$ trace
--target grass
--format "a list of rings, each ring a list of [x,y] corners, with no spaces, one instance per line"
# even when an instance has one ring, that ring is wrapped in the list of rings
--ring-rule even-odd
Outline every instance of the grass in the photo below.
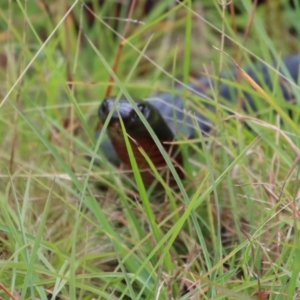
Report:
[[[130,99],[148,97],[157,91],[186,94],[186,83],[202,76],[209,76],[219,80],[219,74],[230,70],[235,66],[227,54],[243,67],[261,59],[271,64],[272,59],[299,52],[299,4],[293,9],[284,1],[270,1],[255,8],[250,1],[243,0],[236,4],[240,14],[231,12],[229,7],[221,6],[219,1],[187,1],[177,6],[168,6],[173,1],[161,1],[147,14],[143,14],[143,3],[139,1],[136,5],[129,25],[115,73],[114,65],[128,14],[125,8],[121,8],[118,22],[114,19],[116,6],[111,0],[100,7],[93,1],[96,16],[91,27],[82,1],[9,1],[0,7],[0,90],[1,94],[0,115],[0,299],[52,299],[91,299],[298,299],[300,289],[299,196],[299,113],[297,105],[283,102],[278,87],[277,67],[270,73],[275,86],[271,92],[264,85],[260,91],[246,76],[234,81],[230,76],[224,81],[252,94],[259,111],[241,111],[238,101],[230,103],[220,98],[216,90],[211,94],[217,113],[210,112],[203,104],[209,100],[191,95],[190,108],[210,118],[214,125],[210,136],[202,136],[195,123],[198,138],[191,140],[179,139],[185,158],[185,169],[189,178],[182,182],[177,175],[178,190],[167,187],[160,195],[144,186],[132,154],[133,172],[116,168],[109,164],[98,150],[103,135],[94,140],[98,107],[106,93],[111,75],[114,79],[112,94],[124,94]],[[299,101],[299,88],[293,86],[294,97]],[[171,172],[176,171],[165,152]],[[181,82],[185,88],[178,90],[175,86]],[[91,163],[85,159],[86,154],[92,157]],[[289,118],[289,110],[293,110],[293,118]],[[229,117],[226,111],[236,112]]]

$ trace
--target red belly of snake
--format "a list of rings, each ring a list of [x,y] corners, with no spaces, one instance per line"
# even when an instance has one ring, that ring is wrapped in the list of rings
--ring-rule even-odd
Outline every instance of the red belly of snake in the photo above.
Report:
[[[174,186],[176,183],[174,178],[169,170],[165,159],[157,146],[155,142],[148,133],[145,137],[132,140],[129,136],[129,140],[133,154],[140,171],[144,184],[151,185],[156,178],[149,164],[143,154],[141,150],[143,149],[152,163],[162,176],[163,180],[167,182],[169,185]],[[165,150],[169,155],[178,174],[180,178],[184,178],[184,173],[182,169],[183,160],[182,155],[180,151],[180,147],[176,144],[172,144],[172,140],[166,140],[161,142]],[[111,134],[112,128],[108,132],[108,133],[112,143],[118,155],[125,167],[131,169],[131,164],[128,152],[124,138],[116,137],[112,132]]]

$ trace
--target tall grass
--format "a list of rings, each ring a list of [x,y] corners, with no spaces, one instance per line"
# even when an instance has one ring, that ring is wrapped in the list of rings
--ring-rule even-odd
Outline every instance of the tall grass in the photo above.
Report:
[[[278,87],[278,66],[271,67],[273,60],[299,51],[299,23],[300,7],[295,0],[293,9],[284,1],[269,1],[255,8],[249,0],[235,1],[240,13],[233,13],[231,4],[214,0],[186,1],[174,6],[172,1],[161,1],[147,14],[143,13],[144,1],[138,1],[129,20],[127,6],[122,6],[116,19],[116,3],[107,0],[101,7],[93,0],[94,15],[92,24],[83,1],[18,1],[8,1],[0,7],[0,125],[0,299],[55,299],[58,295],[64,299],[295,299],[299,298],[300,280],[299,199],[298,161],[299,157],[299,113],[297,104],[285,103]],[[177,141],[183,150],[187,179],[182,181],[175,175],[178,188],[165,187],[165,191],[158,193],[144,185],[132,152],[129,148],[133,171],[111,166],[98,148],[106,137],[103,132],[96,140],[97,110],[107,90],[111,75],[113,79],[113,95],[126,95],[129,100],[146,98],[160,91],[188,95],[188,81],[196,82],[199,76],[208,76],[253,94],[257,111],[240,109],[240,98],[230,103],[219,97],[217,89],[212,90],[211,100],[190,94],[188,106],[192,113],[197,111],[208,117],[213,123],[211,135],[203,137],[195,121],[196,138],[189,141],[179,136]],[[220,79],[221,72],[229,73],[235,66],[228,55],[243,67],[261,61],[268,62],[274,87],[271,91],[264,85],[261,90],[253,88],[249,79],[243,77]],[[299,101],[298,84],[292,86],[295,102]],[[170,171],[176,173],[171,161],[164,152]],[[119,61],[114,69],[118,47],[122,47]],[[217,108],[213,113],[205,105],[209,101]],[[130,24],[126,36],[122,37],[126,21]],[[147,124],[150,133],[155,137],[153,129]]]

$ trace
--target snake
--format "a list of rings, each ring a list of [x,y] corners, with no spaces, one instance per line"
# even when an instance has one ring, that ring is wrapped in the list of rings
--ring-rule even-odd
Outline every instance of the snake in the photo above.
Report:
[[[111,96],[104,99],[100,104],[98,111],[98,115],[101,124],[108,123],[106,130],[107,139],[100,144],[100,148],[108,160],[116,166],[124,164],[128,169],[132,169],[130,158],[126,144],[124,134],[127,134],[130,145],[137,164],[140,170],[147,170],[141,172],[144,183],[149,186],[155,178],[149,164],[149,158],[155,167],[164,169],[167,165],[166,161],[160,149],[140,117],[141,113],[151,127],[154,133],[169,156],[180,178],[184,179],[185,175],[183,168],[183,157],[179,145],[174,142],[178,139],[190,139],[195,137],[199,134],[199,130],[206,135],[213,129],[213,124],[205,110],[195,109],[195,105],[200,106],[201,99],[207,100],[205,105],[213,114],[216,107],[209,103],[214,100],[213,91],[217,90],[220,98],[230,102],[237,102],[238,92],[242,91],[243,108],[246,112],[250,109],[257,112],[255,97],[250,89],[240,91],[236,85],[229,83],[237,79],[239,72],[235,69],[221,75],[225,80],[218,85],[216,79],[209,77],[201,77],[195,81],[189,83],[187,87],[188,93],[184,94],[186,87],[178,86],[175,93],[167,92],[158,93],[148,99],[134,99],[137,108],[132,105],[132,101],[123,96],[119,97]],[[279,76],[263,63],[257,63],[244,68],[245,72],[260,86],[271,91],[276,88],[276,83],[280,88],[282,98],[291,102],[296,99],[295,94],[296,88],[292,87],[291,81],[297,88],[300,64],[300,54],[293,54],[273,63],[273,68],[278,71]],[[102,129],[96,134],[98,139]],[[170,176],[171,183],[176,181]],[[122,129],[121,120],[126,131]],[[148,160],[142,150],[147,154]],[[138,115],[136,108],[140,111]]]

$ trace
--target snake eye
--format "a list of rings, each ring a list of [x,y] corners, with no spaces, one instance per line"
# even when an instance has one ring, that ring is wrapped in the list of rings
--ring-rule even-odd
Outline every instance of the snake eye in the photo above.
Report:
[[[138,115],[134,109],[132,109],[130,113],[130,119],[133,123],[134,122],[140,119]],[[143,115],[145,112],[145,108],[147,107],[143,104],[138,104],[137,106],[138,108],[141,112]]]
[[[130,117],[130,121],[133,122],[134,122],[139,119],[139,117],[134,109],[132,109],[129,116]]]
[[[100,104],[98,112],[98,117],[99,115],[100,119],[102,118],[106,118],[109,112],[109,107],[108,102],[106,99]]]
[[[142,113],[143,115],[145,111],[145,105],[143,104],[139,104],[138,107],[139,109]]]

